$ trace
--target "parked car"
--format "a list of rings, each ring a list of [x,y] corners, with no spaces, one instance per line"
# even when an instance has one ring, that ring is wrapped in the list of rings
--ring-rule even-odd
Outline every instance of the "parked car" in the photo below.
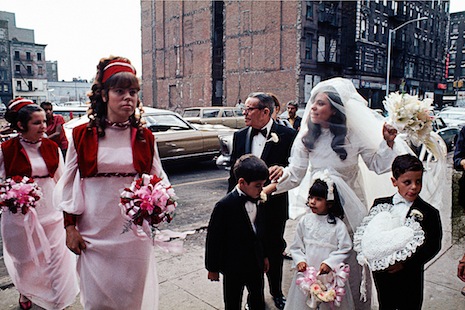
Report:
[[[444,122],[450,127],[458,127],[460,128],[465,125],[465,109],[461,108],[446,108],[439,112],[437,116],[443,119]]]
[[[185,109],[182,115],[184,119],[192,123],[205,124],[221,124],[228,127],[239,129],[245,126],[245,122],[243,114],[241,109],[236,107],[194,107]]]
[[[7,109],[5,104],[4,103],[0,103],[0,117],[4,117],[5,113],[6,113],[6,109]]]
[[[161,160],[165,163],[170,163],[189,160],[210,160],[216,158],[220,153],[219,133],[232,133],[232,129],[221,125],[193,125],[186,121],[178,114],[171,111],[144,107],[144,116],[147,128],[151,130],[155,136]],[[86,116],[80,118],[76,118],[64,124],[64,129],[67,136],[71,138],[72,129],[81,124],[88,122],[88,117]]]
[[[88,105],[68,105],[66,106],[53,106],[53,111],[54,112],[52,113],[62,115],[66,122],[74,118],[79,118],[83,116],[87,115]]]
[[[436,117],[434,121],[433,122],[433,130],[439,134],[439,135],[444,141],[447,147],[447,151],[452,151],[455,145],[460,129],[457,127],[449,127],[444,121],[441,117]]]

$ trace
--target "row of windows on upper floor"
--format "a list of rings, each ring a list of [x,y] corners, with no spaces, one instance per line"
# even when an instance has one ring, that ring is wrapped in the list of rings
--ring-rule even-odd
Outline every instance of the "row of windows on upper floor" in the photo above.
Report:
[[[391,9],[397,14],[409,15],[411,19],[421,11],[420,7],[416,1],[412,1],[409,3],[403,1],[381,0],[376,0],[373,2],[378,3],[389,9]],[[338,5],[330,2],[325,3],[320,1],[319,2],[313,1],[306,1],[306,19],[312,19],[314,15],[314,6],[318,4],[319,11],[323,11],[335,13],[335,11],[337,6]],[[434,0],[430,1],[424,1],[421,3],[418,1],[420,5],[425,4],[424,8],[428,8],[428,4],[430,5],[428,9],[435,10],[442,7],[444,10],[444,12],[448,12],[448,2],[441,0]],[[370,7],[370,0],[363,0],[362,3],[363,6]],[[424,12],[428,12],[424,10]]]
[[[31,65],[27,65],[26,68],[26,74],[28,75],[32,75],[34,74],[33,69]],[[44,74],[44,70],[42,66],[38,66],[37,69],[37,73],[38,75],[42,75]],[[21,71],[21,65],[15,65],[15,73],[19,74],[23,73]]]
[[[20,60],[21,58],[20,51],[14,51],[14,60]],[[31,52],[27,52],[25,53],[26,57],[25,60],[32,61],[32,54]],[[36,60],[38,61],[42,61],[42,54],[41,52],[37,52],[36,55]]]
[[[31,81],[26,82],[28,83],[22,83],[21,81],[17,81],[16,86],[16,90],[19,91],[29,91],[38,90],[35,88],[33,88],[33,82]],[[5,83],[0,83],[0,94],[1,92],[5,93],[9,93],[10,91],[10,89],[9,84]],[[25,84],[26,88],[23,89],[23,84]]]
[[[327,38],[324,36],[318,36],[317,49],[317,61],[337,62],[336,59],[336,55],[338,50],[337,41],[331,38]],[[433,57],[439,58],[441,50],[437,48],[437,44],[433,42],[423,41],[418,38],[414,38],[413,43],[413,52],[420,55],[424,56]],[[311,33],[305,33],[305,60],[311,60],[314,58],[313,53],[314,35]],[[401,38],[403,43],[405,42],[405,38]]]
[[[26,87],[28,88],[23,89],[23,82],[19,80],[17,81],[16,82],[16,90],[19,91],[26,91],[24,90],[30,91],[37,90],[37,88],[33,88],[33,82],[31,81],[27,81]]]

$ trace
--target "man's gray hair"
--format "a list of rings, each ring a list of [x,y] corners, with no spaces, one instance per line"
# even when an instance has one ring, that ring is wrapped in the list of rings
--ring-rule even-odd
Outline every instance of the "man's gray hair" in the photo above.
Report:
[[[248,95],[248,98],[257,98],[260,102],[259,107],[261,108],[259,109],[268,108],[270,111],[270,115],[273,113],[274,109],[274,104],[275,104],[273,99],[269,94],[262,92],[253,92]]]

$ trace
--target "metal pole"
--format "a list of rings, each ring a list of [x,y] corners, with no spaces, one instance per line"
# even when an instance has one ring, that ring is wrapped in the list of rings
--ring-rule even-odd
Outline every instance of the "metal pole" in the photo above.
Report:
[[[428,19],[428,17],[422,17],[416,19],[410,20],[404,23],[393,29],[389,29],[388,38],[388,45],[387,49],[388,49],[387,57],[387,61],[386,82],[386,98],[389,94],[389,80],[390,76],[391,58],[391,46],[392,34],[394,33],[401,28],[411,23],[423,20]]]
[[[395,31],[390,29],[389,28],[388,39],[388,49],[387,64],[386,83],[386,98],[388,97],[389,93],[389,85],[391,61],[391,47],[392,33]]]

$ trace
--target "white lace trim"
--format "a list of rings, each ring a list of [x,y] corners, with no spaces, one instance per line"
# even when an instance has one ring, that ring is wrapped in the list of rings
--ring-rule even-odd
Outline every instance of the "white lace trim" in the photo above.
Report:
[[[364,237],[369,223],[377,216],[384,212],[390,212],[393,205],[385,203],[387,204],[380,204],[373,207],[357,229],[354,235],[353,248],[358,253],[357,258],[360,265],[368,265],[372,271],[383,270],[399,261],[404,261],[414,253],[418,247],[423,244],[425,237],[421,225],[412,217],[407,217],[404,223],[399,223],[395,229],[401,228],[405,233],[401,236],[397,235],[391,235],[391,240],[397,241],[402,237],[407,239],[403,248],[394,250],[393,250],[387,255],[386,250],[393,246],[393,244],[382,242],[376,243],[379,247],[376,249],[369,249],[370,255],[367,255],[368,249],[364,249]],[[373,256],[374,252],[379,254]]]

